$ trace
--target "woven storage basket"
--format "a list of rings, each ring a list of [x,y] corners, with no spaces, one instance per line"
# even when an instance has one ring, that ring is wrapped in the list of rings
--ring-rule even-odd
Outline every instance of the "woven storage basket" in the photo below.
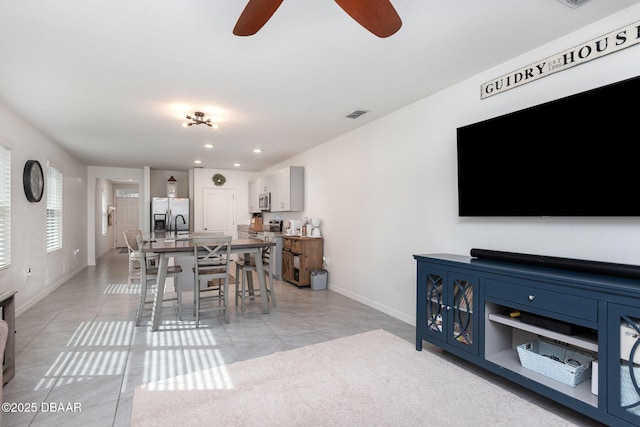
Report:
[[[590,356],[570,349],[543,341],[532,341],[534,342],[519,345],[517,349],[520,360],[522,366],[546,376],[569,386],[574,387],[578,384],[591,377],[591,363],[594,359]]]
[[[621,405],[624,406],[635,404],[640,401],[640,390],[636,390],[631,378],[630,370],[628,365],[624,364],[620,367],[621,383]],[[640,367],[632,367],[636,381],[640,381]],[[627,411],[640,416],[640,406],[636,406],[627,409]]]

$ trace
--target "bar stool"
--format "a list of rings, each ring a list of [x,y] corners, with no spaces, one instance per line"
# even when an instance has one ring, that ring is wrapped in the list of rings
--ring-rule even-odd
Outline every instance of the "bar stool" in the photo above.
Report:
[[[136,239],[137,243],[138,251],[140,255],[140,269],[141,283],[140,298],[136,316],[135,325],[139,327],[146,304],[153,304],[153,300],[147,301],[146,299],[148,282],[155,283],[157,280],[158,270],[157,266],[152,268],[147,267],[146,253],[142,251],[144,244],[142,240],[142,236],[138,235]],[[180,265],[168,266],[166,278],[170,277],[174,278],[174,285],[176,294],[176,298],[163,298],[163,302],[168,301],[177,301],[178,318],[182,321],[182,288],[181,279],[182,269]],[[164,284],[159,285],[164,287]]]
[[[250,298],[257,296],[263,297],[260,293],[260,289],[246,289],[247,282],[252,281],[249,276],[256,270],[255,261],[250,260],[248,261],[245,260],[243,264],[236,261],[236,280],[237,284],[235,301],[237,307],[239,297],[241,301],[241,311],[245,312],[245,304],[246,294],[248,293]],[[266,297],[271,301],[273,307],[276,307],[276,299],[274,289],[272,274],[271,251],[272,247],[268,246],[263,249],[261,254],[265,277],[265,286],[267,293]]]

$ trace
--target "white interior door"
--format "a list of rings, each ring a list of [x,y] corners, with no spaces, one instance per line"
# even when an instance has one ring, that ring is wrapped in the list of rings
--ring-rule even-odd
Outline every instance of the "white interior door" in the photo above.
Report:
[[[139,229],[138,206],[138,198],[128,197],[118,197],[116,200],[116,247],[127,247],[123,237],[123,231],[134,229]]]
[[[235,226],[235,190],[229,189],[205,188],[203,191],[203,210],[203,228],[205,232],[222,232],[226,235],[234,236]]]

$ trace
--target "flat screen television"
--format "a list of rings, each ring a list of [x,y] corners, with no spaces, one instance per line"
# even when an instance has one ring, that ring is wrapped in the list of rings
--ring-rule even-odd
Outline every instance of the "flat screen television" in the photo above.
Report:
[[[640,116],[638,112],[640,101],[640,76],[616,83],[466,126],[457,129],[458,189],[459,216],[640,216]]]

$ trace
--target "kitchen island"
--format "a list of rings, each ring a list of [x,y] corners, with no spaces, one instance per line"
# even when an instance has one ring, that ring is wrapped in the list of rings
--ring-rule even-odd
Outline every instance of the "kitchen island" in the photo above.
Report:
[[[194,249],[192,237],[188,235],[184,235],[179,238],[163,240],[153,240],[146,242],[142,249],[145,253],[159,253],[157,281],[157,290],[153,303],[151,329],[153,331],[157,331],[160,323],[160,313],[164,296],[164,291],[169,259],[171,257],[186,257],[187,253],[193,254]],[[257,273],[261,295],[266,295],[266,284],[262,259],[259,255],[263,248],[276,245],[274,243],[261,241],[256,239],[239,239],[231,241],[231,253],[241,253],[245,256],[250,256],[250,254],[259,254],[255,258]],[[263,313],[269,313],[269,306],[267,298],[262,298],[262,305]]]
[[[261,231],[250,230],[250,225],[238,225],[237,228],[238,239],[256,239],[275,244],[272,250],[273,256],[272,277],[277,280],[282,280],[282,262],[283,240],[282,238],[284,234],[280,231],[263,230]],[[243,254],[238,254],[238,260],[243,261],[244,259]],[[265,226],[265,228],[270,228],[269,226]]]

